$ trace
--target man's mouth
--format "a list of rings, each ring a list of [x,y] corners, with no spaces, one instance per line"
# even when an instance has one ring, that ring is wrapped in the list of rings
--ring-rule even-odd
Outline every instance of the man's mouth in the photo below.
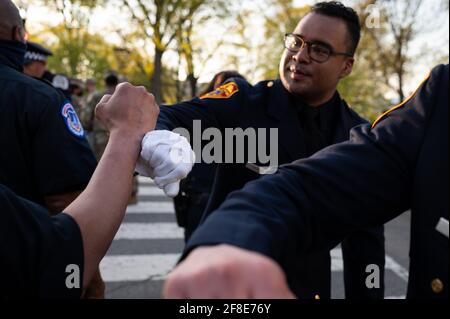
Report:
[[[300,80],[305,78],[306,77],[310,77],[311,75],[311,74],[293,65],[293,66],[288,67],[291,74],[291,78],[294,80]]]

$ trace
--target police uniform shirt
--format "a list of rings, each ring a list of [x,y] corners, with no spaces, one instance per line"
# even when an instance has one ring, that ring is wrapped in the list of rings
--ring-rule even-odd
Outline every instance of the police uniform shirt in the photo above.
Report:
[[[449,288],[449,246],[448,231],[449,209],[449,65],[441,65],[436,67],[413,95],[408,100],[384,114],[372,125],[361,125],[354,128],[349,141],[331,146],[308,158],[281,167],[277,173],[249,183],[240,191],[232,193],[222,205],[196,231],[187,246],[184,256],[196,247],[205,245],[228,244],[255,251],[271,257],[284,267],[293,251],[310,252],[333,248],[354,230],[383,224],[410,209],[411,213],[411,232],[408,298],[440,298],[448,300]],[[439,221],[447,221],[447,231],[440,230]]]
[[[47,211],[42,207],[15,195],[12,191],[0,184],[0,264],[1,284],[0,299],[21,298],[80,298],[84,266],[82,239],[78,225],[71,216],[63,213],[50,218]]]
[[[21,73],[21,66],[15,61],[14,56],[10,57],[6,54],[0,54],[0,182],[12,189],[18,195],[42,204],[45,196],[56,195],[84,189],[96,167],[96,160],[86,140],[83,128],[72,105],[66,100],[62,94],[47,84],[36,80]]]
[[[297,108],[299,120],[305,142],[304,145],[304,157],[308,157],[327,146],[333,144],[333,135],[334,129],[338,120],[337,115],[337,110],[339,106],[339,94],[335,93],[331,99],[322,105],[315,107],[310,106],[300,99],[295,97],[294,95],[289,95],[293,105]]]
[[[222,163],[218,165],[210,198],[200,223],[204,223],[232,192],[240,189],[249,182],[262,176],[256,168],[263,166],[282,165],[309,156],[317,150],[329,145],[347,140],[352,127],[366,122],[343,101],[337,92],[334,97],[323,105],[313,108],[300,101],[293,100],[293,95],[287,91],[280,80],[264,81],[252,86],[244,79],[231,79],[218,89],[199,98],[169,106],[161,106],[156,128],[163,130],[172,130],[179,127],[185,128],[195,138],[194,120],[201,121],[202,130],[212,127],[219,129],[224,137],[227,129],[242,128],[265,129],[276,128],[278,132],[278,142],[277,163],[260,163],[256,157],[255,170],[247,168],[248,157],[244,157],[244,163]],[[382,298],[385,257],[383,227],[355,231],[342,242],[344,266],[345,293],[347,298]],[[312,298],[319,292],[324,299],[330,297],[330,256],[327,249],[303,259],[292,249],[285,266],[288,282],[300,297]],[[380,268],[380,289],[367,289],[365,283],[366,275],[365,271],[368,264],[377,264]],[[303,272],[296,266],[298,259],[302,259],[302,265],[311,270]],[[258,251],[259,239],[251,240],[254,248]],[[270,151],[268,133],[265,137],[267,143],[266,152]],[[236,223],[247,223],[236,214]],[[270,194],[260,193],[259,197],[270,197]],[[226,160],[226,149],[222,154],[222,160]],[[256,141],[261,137],[256,129]],[[246,238],[240,238],[245,245]],[[221,229],[216,229],[218,233],[222,233]],[[255,233],[256,239],[260,235]],[[237,233],[231,230],[230,234]]]

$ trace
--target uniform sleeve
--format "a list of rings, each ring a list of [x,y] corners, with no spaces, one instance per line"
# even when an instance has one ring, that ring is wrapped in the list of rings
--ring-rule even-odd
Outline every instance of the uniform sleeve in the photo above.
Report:
[[[30,150],[33,161],[34,180],[41,196],[47,196],[82,190],[88,183],[96,167],[96,160],[85,137],[84,129],[72,105],[60,94],[55,92],[37,105],[33,106],[36,110],[30,111],[30,121],[35,122],[28,126],[36,128],[32,135],[33,139]]]
[[[100,102],[101,98],[101,94],[96,93],[88,99],[86,105],[81,111],[82,112],[78,115],[80,116],[80,120],[84,129],[90,133],[93,129],[93,124],[95,116],[95,109],[96,105]]]
[[[177,128],[185,128],[192,134],[195,120],[200,121],[201,128],[215,127],[220,129],[224,127],[234,127],[243,103],[244,103],[246,94],[250,86],[244,79],[232,79],[214,93],[198,98],[192,100],[169,106],[161,106],[156,128],[160,130],[167,130],[171,131]]]
[[[309,158],[281,167],[277,174],[264,177],[248,184],[240,191],[232,193],[221,207],[210,216],[193,236],[188,244],[185,255],[196,246],[226,243],[262,253],[275,259],[285,268],[289,254],[296,252],[302,253],[326,249],[331,249],[353,231],[365,227],[381,225],[400,214],[410,207],[412,181],[413,173],[429,120],[434,111],[439,93],[439,70],[435,70],[429,79],[422,84],[415,95],[404,105],[389,113],[373,128],[368,125],[362,125],[353,129],[349,141],[331,146]]]
[[[2,289],[0,294],[1,298],[80,298],[84,266],[83,248],[81,235],[78,225],[70,216],[63,213],[53,217],[49,217],[48,212],[42,207],[17,196],[7,189],[0,185],[0,208],[2,220],[0,224],[0,266],[2,274]],[[75,272],[73,267],[77,267],[79,271]],[[77,284],[77,279],[79,284],[78,288],[73,286]],[[69,289],[65,282],[69,282],[69,287],[73,287]]]

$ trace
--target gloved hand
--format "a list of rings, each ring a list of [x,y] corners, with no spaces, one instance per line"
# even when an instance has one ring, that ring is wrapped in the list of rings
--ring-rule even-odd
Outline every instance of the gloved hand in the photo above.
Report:
[[[178,194],[181,180],[187,176],[192,169],[195,162],[195,154],[192,149],[186,138],[178,134],[165,130],[155,130],[146,134],[142,142],[142,150],[135,170],[142,176],[151,177],[159,188],[163,189],[166,195],[170,197],[174,197]]]

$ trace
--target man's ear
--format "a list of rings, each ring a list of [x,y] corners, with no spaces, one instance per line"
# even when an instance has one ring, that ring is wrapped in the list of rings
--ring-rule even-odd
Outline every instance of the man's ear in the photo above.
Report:
[[[355,61],[353,57],[352,58],[348,57],[350,58],[347,58],[341,71],[339,78],[341,79],[346,77],[351,74],[351,73],[353,69],[354,61]]]
[[[12,38],[13,36],[13,41],[17,41],[19,42],[26,43],[25,36],[25,31],[23,27],[19,26],[15,26],[14,28],[13,26],[13,31]]]

